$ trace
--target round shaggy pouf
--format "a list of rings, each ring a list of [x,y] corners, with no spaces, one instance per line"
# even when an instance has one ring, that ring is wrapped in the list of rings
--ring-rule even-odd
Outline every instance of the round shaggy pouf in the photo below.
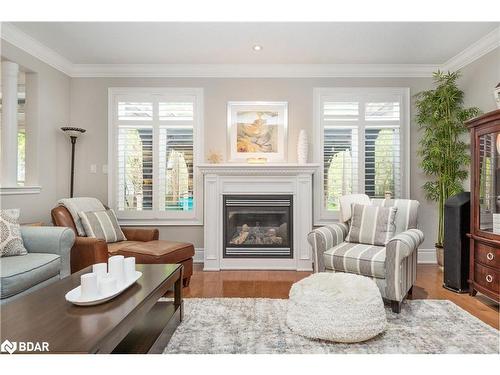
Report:
[[[375,283],[369,278],[359,275],[344,273],[316,273],[294,284],[290,291],[286,322],[289,328],[295,333],[306,337],[346,343],[360,342],[372,338],[385,330],[387,323],[385,310],[381,295]]]

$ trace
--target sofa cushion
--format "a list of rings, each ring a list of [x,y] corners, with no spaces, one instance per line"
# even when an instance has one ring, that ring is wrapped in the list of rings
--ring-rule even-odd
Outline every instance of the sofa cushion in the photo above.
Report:
[[[366,276],[380,278],[385,278],[385,270],[386,248],[381,246],[343,242],[343,243],[333,247],[324,253],[324,262],[326,268],[334,271],[354,273]]]
[[[365,194],[350,194],[348,195],[344,195],[339,198],[339,221],[344,223],[348,223],[351,219],[352,215],[352,204],[361,204],[366,205],[370,204],[370,198]]]
[[[20,210],[18,209],[2,209],[0,212],[0,257],[26,255],[27,251],[23,243],[20,230],[19,220]]]
[[[88,237],[96,238],[105,240],[108,243],[112,243],[127,240],[118,223],[117,217],[112,209],[109,209],[105,211],[99,211],[79,212],[82,224]]]
[[[397,207],[397,214],[395,220],[395,235],[403,232],[409,229],[417,228],[418,216],[418,209],[420,204],[417,200],[399,199],[372,199],[371,201],[372,205],[376,206],[387,207]]]
[[[27,255],[21,256],[4,257],[0,259],[0,268],[1,272],[0,279],[0,295],[1,299],[13,296],[30,288],[59,274],[61,264],[60,255],[43,253],[28,253]]]
[[[138,241],[133,241],[125,240],[127,241],[123,241],[112,243],[110,243],[106,246],[108,246],[108,253],[115,255],[114,253],[115,253],[124,248],[130,246],[137,244],[138,244],[142,243]]]
[[[72,219],[73,224],[76,229],[78,236],[82,236],[82,237],[87,235],[84,228],[79,215],[79,212],[84,211],[84,212],[93,211],[104,211],[105,207],[98,199],[91,197],[77,197],[73,198],[63,198],[58,201],[58,205],[65,207]],[[60,211],[59,214],[63,213],[65,211]],[[67,226],[66,224],[61,226]]]
[[[397,211],[397,207],[384,207],[368,205],[353,204],[352,209],[352,217],[349,232],[346,239],[347,242],[360,243],[374,245],[383,246],[394,236],[395,230],[395,219]]]
[[[118,254],[126,256],[132,256],[136,258],[136,263],[140,264],[161,263],[179,263],[194,256],[194,246],[190,243],[161,240],[154,240],[156,241],[139,242],[130,246],[126,246],[117,251],[114,255]]]

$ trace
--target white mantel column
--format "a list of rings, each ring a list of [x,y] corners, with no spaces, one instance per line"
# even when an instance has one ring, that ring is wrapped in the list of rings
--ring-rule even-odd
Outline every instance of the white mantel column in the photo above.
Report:
[[[18,103],[17,92],[18,76],[19,68],[18,64],[8,61],[3,61],[1,64],[2,104],[1,125],[1,136],[2,176],[1,185],[4,187],[13,187],[17,186],[17,136],[18,131],[17,116],[17,109]]]

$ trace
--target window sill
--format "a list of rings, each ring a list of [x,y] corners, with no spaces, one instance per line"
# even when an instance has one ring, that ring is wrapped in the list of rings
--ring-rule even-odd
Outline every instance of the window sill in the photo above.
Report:
[[[0,195],[4,196],[11,195],[20,195],[39,194],[41,191],[41,186],[17,186],[15,187],[0,187]]]

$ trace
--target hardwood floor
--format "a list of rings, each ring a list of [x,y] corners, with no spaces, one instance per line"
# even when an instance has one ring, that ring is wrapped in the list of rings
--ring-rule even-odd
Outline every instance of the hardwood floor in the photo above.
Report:
[[[309,272],[282,271],[235,271],[203,272],[201,264],[195,264],[190,286],[184,289],[184,297],[209,297],[243,297],[266,298],[287,298],[291,285],[309,275]],[[442,288],[442,272],[437,265],[418,265],[417,284],[414,286],[412,299],[449,299],[473,315],[499,330],[499,305],[481,295],[472,298],[467,294],[457,294]]]
[[[442,272],[437,265],[418,265],[417,278],[417,284],[414,286],[412,299],[446,299],[450,300],[462,308],[491,326],[499,330],[499,305],[484,296],[479,294],[472,298],[469,294],[457,294],[442,287],[443,277]]]

